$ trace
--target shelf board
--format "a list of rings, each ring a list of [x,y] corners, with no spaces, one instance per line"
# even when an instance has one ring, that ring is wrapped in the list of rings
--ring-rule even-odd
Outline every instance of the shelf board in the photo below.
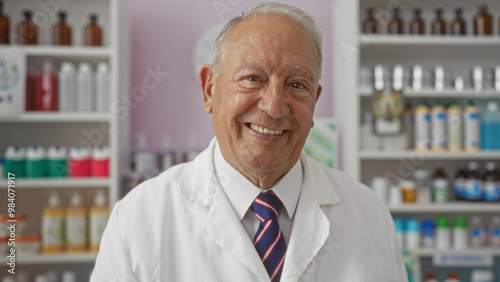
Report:
[[[413,98],[464,98],[485,97],[487,94],[490,97],[500,97],[500,92],[496,91],[486,92],[476,92],[473,90],[468,89],[461,92],[458,92],[451,89],[446,89],[442,91],[437,91],[431,88],[427,88],[420,91],[414,91],[410,89],[403,90],[404,97]],[[359,89],[359,95],[362,97],[373,97],[373,92],[371,88],[363,87]]]
[[[380,46],[393,45],[398,46],[411,45],[440,46],[500,46],[500,37],[496,36],[487,37],[475,36],[438,36],[424,35],[420,36],[416,35],[373,35],[363,34],[359,36],[359,43],[366,47],[373,46]]]
[[[389,206],[390,212],[395,213],[500,213],[500,203],[477,203],[455,202],[449,202],[451,203],[435,204],[437,203],[423,204],[411,204],[393,205]]]
[[[109,57],[112,53],[111,48],[107,47],[97,47],[75,46],[53,46],[47,45],[31,46],[9,45],[0,45],[0,50],[4,51],[13,50],[31,56],[58,57]]]
[[[67,254],[69,253],[49,255],[43,254],[31,254],[19,253],[17,256],[16,264],[24,265],[43,264],[55,264],[78,263],[94,263],[97,256],[97,253],[87,252],[83,253]],[[1,262],[5,265],[6,259],[4,255]]]
[[[7,114],[0,114],[0,122],[110,122],[112,117],[109,113],[76,113],[54,112],[30,112],[26,113],[5,115]]]
[[[430,152],[416,151],[361,151],[360,156],[361,160],[396,160],[412,158],[418,157],[419,158],[423,158],[427,160],[496,160],[500,159],[500,150],[494,150],[490,151],[482,151],[475,153],[468,153],[464,152],[452,153],[445,152],[441,153]]]
[[[94,178],[88,177],[90,178],[75,179],[77,178],[42,178],[38,179],[18,178],[15,179],[15,185],[16,189],[34,189],[57,188],[81,188],[106,187],[110,186],[111,182],[110,178]],[[0,184],[0,189],[7,189],[7,179],[1,179]]]
[[[437,254],[461,255],[485,255],[500,256],[500,248],[490,247],[486,247],[482,248],[471,249],[457,250],[452,250],[454,249],[446,250],[441,250],[424,248],[418,249],[415,251],[417,252],[419,256],[424,257],[433,256]]]

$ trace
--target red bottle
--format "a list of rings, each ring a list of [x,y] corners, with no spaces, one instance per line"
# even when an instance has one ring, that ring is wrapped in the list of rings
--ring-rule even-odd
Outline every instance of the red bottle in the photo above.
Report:
[[[52,63],[48,61],[44,63],[42,73],[37,76],[36,81],[35,95],[36,107],[37,111],[58,111],[58,79],[56,75],[52,72]]]

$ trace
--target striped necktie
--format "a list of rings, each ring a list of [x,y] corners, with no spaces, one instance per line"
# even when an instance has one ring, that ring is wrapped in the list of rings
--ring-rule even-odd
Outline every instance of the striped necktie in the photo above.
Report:
[[[267,271],[272,282],[280,281],[282,271],[286,252],[286,246],[284,238],[277,219],[279,210],[282,205],[282,203],[278,197],[272,191],[267,193],[261,193],[253,203],[252,208],[255,214],[260,219],[260,224],[254,238],[254,245]]]

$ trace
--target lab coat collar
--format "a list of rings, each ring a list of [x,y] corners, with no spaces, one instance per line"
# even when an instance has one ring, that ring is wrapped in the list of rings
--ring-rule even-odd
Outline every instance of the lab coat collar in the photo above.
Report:
[[[209,209],[203,232],[210,240],[237,259],[251,270],[263,281],[269,281],[267,273],[254,247],[245,230],[219,185],[214,174],[213,157],[213,152],[216,142],[215,137],[211,142],[207,150],[203,151],[194,161],[194,170],[198,175],[186,174],[181,176],[178,182],[178,188],[184,199],[194,205],[208,207]],[[304,169],[304,186],[297,206],[292,230],[282,275],[282,281],[296,281],[301,277],[306,268],[316,256],[330,236],[330,223],[321,206],[332,205],[337,205],[342,202],[331,186],[338,184],[325,182],[325,179],[330,179],[321,167],[302,152],[301,159]],[[318,174],[325,174],[324,177],[318,177]]]

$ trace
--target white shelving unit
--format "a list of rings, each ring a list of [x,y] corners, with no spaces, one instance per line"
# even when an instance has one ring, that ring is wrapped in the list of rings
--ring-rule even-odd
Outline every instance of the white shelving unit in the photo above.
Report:
[[[406,69],[418,63],[428,72],[436,65],[443,65],[450,75],[459,76],[469,79],[472,66],[479,65],[490,69],[500,64],[498,53],[500,46],[500,32],[497,27],[500,14],[500,1],[485,1],[489,8],[490,14],[494,15],[494,35],[490,37],[478,37],[470,35],[462,37],[444,36],[436,36],[386,35],[384,29],[380,35],[366,35],[360,33],[361,24],[364,19],[367,8],[372,7],[389,15],[392,3],[382,0],[338,0],[333,3],[332,14],[333,68],[334,114],[338,117],[342,131],[340,163],[342,169],[355,178],[369,185],[374,176],[383,176],[388,172],[407,178],[411,176],[411,171],[418,168],[433,170],[437,162],[443,163],[449,176],[454,175],[458,161],[500,161],[500,151],[483,151],[475,153],[445,153],[389,150],[385,151],[365,151],[361,149],[361,118],[370,105],[372,90],[359,80],[363,68],[381,64],[388,68],[401,63]],[[399,217],[415,217],[420,218],[445,214],[451,216],[479,214],[487,219],[500,212],[500,203],[480,203],[450,202],[445,204],[405,204],[397,206],[389,206],[390,212]],[[430,23],[434,16],[434,9],[440,7],[444,8],[445,21],[449,24],[454,17],[453,8],[463,7],[468,33],[472,31],[472,19],[477,12],[477,6],[484,3],[463,0],[453,1],[434,1],[430,0],[414,1],[400,1],[405,33],[412,16],[412,8],[421,8],[426,27],[426,33],[430,34]],[[438,92],[425,85],[421,91],[403,90],[404,97],[413,104],[420,99],[430,101],[435,99],[464,101],[472,98],[481,102],[486,98],[500,98],[500,93],[492,89],[479,93],[474,92],[466,80],[466,88],[460,92],[454,91],[450,85],[444,91]],[[485,254],[500,257],[500,250],[491,248],[457,251],[445,251],[458,254]],[[434,250],[420,249],[417,251],[421,257],[431,257],[443,252]]]
[[[104,61],[108,63],[110,72],[110,111],[106,113],[24,112],[13,114],[0,113],[0,151],[2,155],[10,144],[22,146],[39,145],[46,147],[54,145],[72,146],[79,145],[106,145],[110,147],[110,178],[48,178],[36,179],[16,178],[16,212],[26,214],[31,225],[25,228],[35,233],[40,231],[40,215],[50,192],[56,190],[63,196],[63,204],[66,204],[67,195],[71,190],[78,189],[83,192],[85,202],[89,204],[96,189],[103,189],[107,192],[110,209],[118,199],[122,176],[128,165],[130,109],[127,108],[130,88],[130,61],[129,20],[128,5],[118,0],[89,0],[53,1],[51,9],[68,11],[67,23],[72,27],[73,46],[51,46],[52,26],[58,21],[56,11],[51,15],[41,1],[17,0],[4,2],[4,13],[10,17],[12,32],[21,20],[22,11],[26,9],[47,16],[46,21],[41,24],[33,18],[39,29],[38,46],[0,45],[0,50],[15,50],[17,55],[26,57],[27,68],[39,69],[43,60],[52,60],[57,71],[63,61],[69,61],[77,65],[81,62],[89,62],[95,71],[97,63]],[[64,253],[56,255],[38,255],[19,254],[16,264],[27,265],[24,270],[29,272],[33,264],[35,273],[40,270],[40,265],[48,269],[53,268],[61,269],[61,265],[70,265],[86,275],[84,279],[88,279],[88,272],[92,267],[96,257],[95,253],[88,252],[79,254]],[[83,47],[83,29],[89,22],[89,14],[98,14],[98,24],[103,30],[103,46],[95,47]],[[0,179],[0,192],[7,188],[7,180]],[[0,201],[6,202],[6,193],[0,193]],[[5,257],[2,258],[0,270],[5,269]],[[8,212],[2,209],[0,213]]]

